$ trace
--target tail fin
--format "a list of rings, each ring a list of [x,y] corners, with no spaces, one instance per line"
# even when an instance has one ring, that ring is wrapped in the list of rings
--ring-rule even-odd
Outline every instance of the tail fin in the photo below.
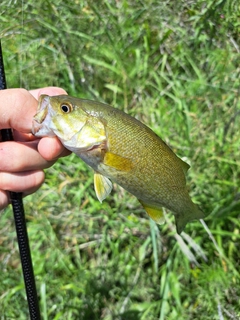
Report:
[[[188,209],[182,213],[175,214],[175,218],[177,233],[180,234],[184,229],[187,223],[193,220],[200,219],[204,219],[205,217],[205,215],[197,205],[193,203],[191,210]]]

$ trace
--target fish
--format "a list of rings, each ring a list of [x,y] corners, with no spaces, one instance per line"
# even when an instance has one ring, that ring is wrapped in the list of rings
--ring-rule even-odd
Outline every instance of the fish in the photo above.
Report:
[[[187,223],[196,219],[202,219],[206,216],[201,209],[191,200],[186,183],[186,175],[190,166],[176,155],[166,143],[148,127],[137,119],[118,109],[100,102],[73,97],[66,95],[52,96],[40,95],[37,112],[33,119],[32,132],[36,137],[57,136],[65,148],[73,152],[94,170],[94,188],[98,199],[101,203],[111,192],[113,182],[119,185],[136,197],[139,201],[148,215],[158,224],[163,224],[165,219],[162,207],[166,208],[174,214],[177,232],[180,234],[184,229]]]

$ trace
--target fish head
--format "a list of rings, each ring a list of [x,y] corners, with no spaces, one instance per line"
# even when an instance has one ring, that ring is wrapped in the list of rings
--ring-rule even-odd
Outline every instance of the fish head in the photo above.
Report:
[[[67,95],[52,96],[44,95],[40,95],[37,112],[33,119],[32,132],[36,137],[51,136],[57,136],[66,148],[74,152],[77,151],[86,150],[90,149],[106,140],[105,127],[104,123],[98,118],[94,112],[90,113],[84,107],[84,100],[71,98]]]

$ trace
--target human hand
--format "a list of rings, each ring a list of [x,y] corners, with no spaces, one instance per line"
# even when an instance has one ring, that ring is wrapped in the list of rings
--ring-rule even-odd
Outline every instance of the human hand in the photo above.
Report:
[[[36,111],[38,97],[42,94],[52,95],[67,94],[63,89],[55,87],[48,87],[30,91],[23,89],[10,89],[0,91],[0,129],[11,128],[13,131],[14,141],[2,142],[0,132],[0,210],[7,206],[9,202],[8,191],[21,192],[25,196],[34,192],[40,187],[44,180],[44,174],[43,169],[52,165],[59,157],[68,155],[70,152],[66,150],[57,138],[53,137],[45,137],[40,139],[33,136],[31,132],[32,124],[32,119]]]

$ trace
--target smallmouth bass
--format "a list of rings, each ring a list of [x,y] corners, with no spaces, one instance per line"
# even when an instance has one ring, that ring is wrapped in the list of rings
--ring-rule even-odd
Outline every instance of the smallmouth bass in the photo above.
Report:
[[[65,147],[76,154],[94,170],[94,186],[97,197],[101,202],[108,196],[112,189],[112,180],[138,198],[148,215],[159,224],[164,223],[163,206],[174,213],[178,233],[181,233],[187,223],[192,220],[205,218],[204,214],[191,199],[188,193],[186,185],[186,173],[190,166],[179,158],[152,130],[136,119],[120,110],[103,103],[71,97],[67,95],[52,96],[42,95],[39,100],[37,112],[33,120],[32,132],[36,137],[51,136],[57,136]]]

